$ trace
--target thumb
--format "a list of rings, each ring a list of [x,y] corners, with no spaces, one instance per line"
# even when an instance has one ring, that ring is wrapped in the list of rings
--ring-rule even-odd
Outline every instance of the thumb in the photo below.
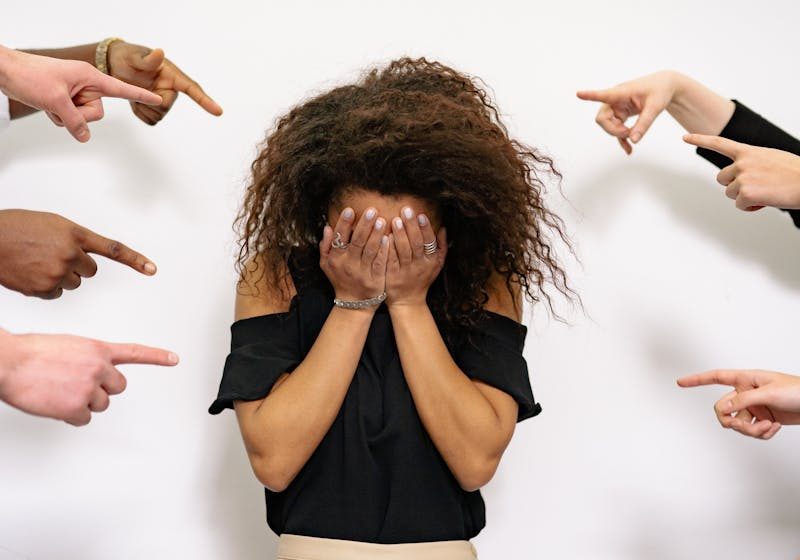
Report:
[[[164,61],[165,57],[164,51],[161,48],[151,50],[142,56],[140,55],[135,65],[138,69],[146,71],[157,71]]]

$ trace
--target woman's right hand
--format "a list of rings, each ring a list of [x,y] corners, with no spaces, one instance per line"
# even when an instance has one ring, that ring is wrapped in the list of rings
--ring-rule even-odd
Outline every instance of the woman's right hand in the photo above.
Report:
[[[377,216],[376,208],[368,208],[355,225],[355,211],[348,207],[341,212],[334,227],[325,226],[320,246],[320,266],[333,286],[336,298],[351,301],[368,299],[381,295],[385,290],[386,268],[388,259],[389,239],[384,233],[386,220]],[[347,245],[343,249],[332,246],[336,239]]]
[[[617,138],[620,145],[627,154],[632,154],[632,143],[638,143],[661,112],[669,106],[677,92],[682,76],[675,71],[662,71],[632,80],[604,90],[583,90],[577,92],[577,97],[583,100],[594,101],[603,103],[594,121],[609,134]],[[639,115],[634,125],[628,128],[625,123],[628,118]]]

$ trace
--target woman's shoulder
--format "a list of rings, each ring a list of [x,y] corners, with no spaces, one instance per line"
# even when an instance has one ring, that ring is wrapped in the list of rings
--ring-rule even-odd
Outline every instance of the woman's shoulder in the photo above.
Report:
[[[288,262],[281,264],[279,269],[275,270],[269,263],[267,256],[263,254],[259,254],[246,263],[242,268],[237,284],[235,310],[235,320],[238,321],[265,315],[285,312],[289,310],[292,299],[297,292],[289,269]]]
[[[262,253],[250,260],[243,268],[237,288],[235,320],[240,320],[289,311],[295,297],[315,287],[322,287],[326,285],[324,275],[319,267],[319,250],[312,246],[308,248],[295,247],[286,259],[280,260],[276,271],[267,255]]]

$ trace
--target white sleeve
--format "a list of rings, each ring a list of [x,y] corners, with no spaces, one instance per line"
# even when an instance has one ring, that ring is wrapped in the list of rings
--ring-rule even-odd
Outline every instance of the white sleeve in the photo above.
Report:
[[[7,97],[0,91],[0,131],[1,131],[8,126],[10,120],[9,107],[9,102]]]

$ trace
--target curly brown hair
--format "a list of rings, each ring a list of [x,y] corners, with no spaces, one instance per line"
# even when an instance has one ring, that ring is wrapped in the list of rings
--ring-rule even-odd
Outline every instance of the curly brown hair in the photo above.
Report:
[[[281,286],[292,249],[315,250],[325,224],[328,205],[349,188],[359,187],[385,195],[411,195],[423,199],[436,208],[451,244],[443,271],[428,292],[433,314],[452,328],[473,326],[489,297],[487,287],[493,274],[501,274],[513,296],[516,282],[530,302],[545,300],[555,316],[548,285],[572,300],[575,295],[555,254],[553,242],[562,242],[571,249],[562,220],[545,206],[543,175],[561,181],[551,158],[511,138],[482,82],[438,62],[403,57],[364,75],[358,82],[327,91],[299,105],[278,120],[251,166],[252,176],[237,222],[240,245],[237,268],[241,275],[260,256],[271,285]]]

